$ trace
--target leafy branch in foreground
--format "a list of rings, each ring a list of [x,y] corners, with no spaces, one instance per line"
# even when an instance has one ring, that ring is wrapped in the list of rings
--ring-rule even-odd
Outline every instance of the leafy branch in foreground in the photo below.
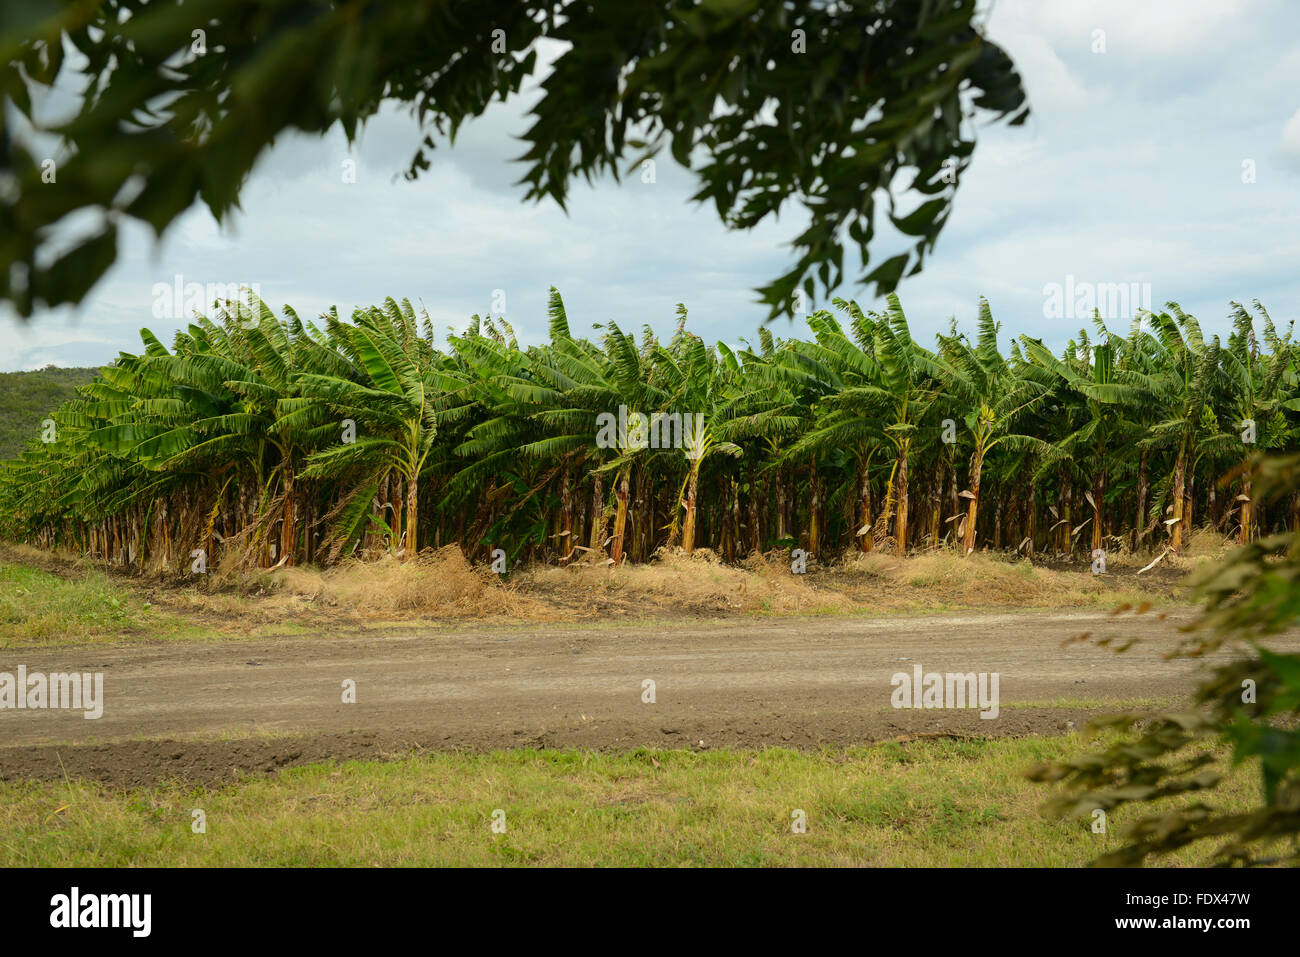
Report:
[[[460,127],[540,73],[539,43],[563,47],[542,81],[520,160],[526,199],[552,198],[563,207],[572,181],[632,169],[664,150],[699,177],[696,200],[712,204],[728,228],[749,229],[795,202],[809,216],[807,229],[793,241],[798,262],[759,292],[773,314],[792,313],[794,292],[839,284],[846,238],[858,247],[865,280],[885,292],[922,267],[950,212],[961,175],[973,155],[977,117],[1023,122],[1028,113],[1020,78],[1007,54],[983,35],[976,20],[977,0],[879,0],[840,4],[817,0],[669,0],[574,3],[557,0],[207,0],[199,3],[29,0],[0,8],[0,299],[26,317],[40,307],[80,301],[117,258],[117,231],[128,217],[149,224],[157,235],[200,199],[220,222],[232,210],[257,159],[287,130],[323,134],[338,124],[350,140],[387,102],[408,105],[425,138],[405,173],[411,180],[427,169],[436,134],[453,140]],[[887,217],[915,245],[866,272],[880,196],[888,198]],[[71,119],[40,114],[53,87],[80,92],[80,108]],[[53,227],[75,213],[90,226],[79,238]],[[45,179],[51,137],[57,144],[57,180]],[[898,200],[917,194],[916,208],[900,210]]]
[[[1067,792],[1047,802],[1050,813],[1076,819],[1129,804],[1149,811],[1126,831],[1127,845],[1095,862],[1104,865],[1136,865],[1201,841],[1219,841],[1212,858],[1218,866],[1300,863],[1300,655],[1277,653],[1263,643],[1300,620],[1300,533],[1293,530],[1255,540],[1197,576],[1195,583],[1206,607],[1184,641],[1170,656],[1198,658],[1229,647],[1243,656],[1214,668],[1196,689],[1197,713],[1158,715],[1147,720],[1134,741],[1131,736],[1101,752],[1031,769],[1028,776],[1040,782],[1064,782]],[[1159,799],[1197,793],[1209,796],[1221,781],[1214,756],[1203,746],[1215,743],[1231,745],[1233,765],[1258,759],[1261,777],[1261,805],[1248,813],[1223,814],[1202,799],[1178,809],[1152,806]],[[1292,455],[1251,462],[1256,500],[1267,501],[1292,492],[1300,481],[1300,456]],[[1091,730],[1131,728],[1142,716],[1116,715],[1092,723]]]

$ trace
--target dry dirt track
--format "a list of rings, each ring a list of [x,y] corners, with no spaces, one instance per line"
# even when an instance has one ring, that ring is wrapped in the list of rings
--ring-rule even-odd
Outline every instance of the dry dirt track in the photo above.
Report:
[[[1093,713],[1068,701],[1117,701],[1177,696],[1189,691],[1195,663],[1162,660],[1188,613],[1120,619],[1096,612],[1016,612],[892,618],[812,618],[679,623],[661,626],[473,628],[400,636],[0,651],[0,672],[103,671],[105,687],[104,717],[87,721],[78,711],[0,711],[0,779],[73,775],[127,786],[174,778],[205,782],[329,758],[373,757],[424,748],[484,749],[516,746],[606,748],[847,744],[929,733],[998,735],[1059,731]],[[926,671],[998,672],[1001,714],[984,721],[975,710],[897,710],[890,707],[891,677],[920,663]],[[1122,656],[1082,643],[1062,647],[1063,640],[1083,632],[1145,638]],[[356,682],[356,704],[341,702],[344,679]],[[656,703],[642,703],[642,681],[656,682]]]

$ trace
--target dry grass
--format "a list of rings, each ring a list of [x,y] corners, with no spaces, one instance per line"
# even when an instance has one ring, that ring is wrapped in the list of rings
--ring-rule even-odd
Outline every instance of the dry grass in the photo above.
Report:
[[[110,581],[118,591],[186,627],[176,632],[214,638],[318,633],[324,627],[362,629],[412,623],[667,620],[695,617],[945,611],[986,608],[1063,608],[1190,600],[1182,583],[1187,572],[1226,551],[1218,534],[1197,532],[1182,559],[1165,558],[1156,569],[1139,577],[1136,566],[1114,561],[1107,576],[1092,576],[1086,563],[1019,559],[996,553],[976,553],[964,559],[945,549],[900,559],[886,552],[851,553],[832,566],[809,562],[806,574],[793,574],[785,551],[752,556],[736,566],[723,563],[711,550],[662,550],[650,563],[614,567],[601,562],[564,567],[528,566],[503,579],[484,566],[470,565],[457,545],[427,551],[409,563],[390,557],[327,568],[301,567],[248,572],[229,567],[187,578],[123,573],[86,559],[51,555],[20,546],[5,546],[0,554],[16,567],[38,569],[68,583]],[[48,589],[24,589],[9,617],[45,614],[34,605]],[[86,631],[81,620],[69,624],[62,639],[43,625],[46,640],[75,640]],[[122,623],[120,636],[130,640],[140,629]]]
[[[699,549],[689,556],[681,550],[662,550],[654,562],[643,564],[628,564],[615,568],[602,565],[576,565],[564,568],[537,565],[519,574],[522,589],[555,600],[576,602],[593,611],[609,605],[638,606],[648,611],[769,613],[786,614],[823,608],[835,597],[810,585],[804,578],[791,574],[789,568],[756,556],[740,566],[725,565],[710,549]]]
[[[875,608],[931,608],[938,600],[952,607],[1071,607],[1104,604],[1136,598],[1144,600],[1175,597],[1168,586],[1131,577],[1093,576],[1084,565],[1080,571],[1054,569],[1025,557],[1014,561],[977,552],[963,559],[951,551],[936,551],[904,559],[880,552],[859,554],[847,559],[833,578],[846,595]]]
[[[4,544],[0,546],[0,622],[6,638],[24,643],[62,643],[97,640],[186,637],[199,638],[269,637],[320,632],[323,627],[362,629],[391,622],[426,623],[467,620],[491,623],[562,620],[566,612],[523,592],[517,585],[501,580],[487,568],[470,566],[457,545],[427,552],[406,564],[390,557],[366,563],[350,562],[328,569],[310,567],[241,571],[235,565],[213,569],[210,574],[178,578],[174,571],[129,572],[80,556],[48,553],[25,546]]]
[[[1237,535],[1227,536],[1221,531],[1210,528],[1196,528],[1190,530],[1184,552],[1184,561],[1198,564],[1206,560],[1219,560],[1239,546]]]
[[[1236,537],[1208,527],[1189,529],[1184,541],[1182,556],[1176,557],[1170,553],[1164,543],[1154,550],[1143,549],[1133,552],[1125,546],[1107,548],[1106,558],[1108,569],[1116,571],[1137,571],[1157,560],[1152,570],[1158,575],[1178,574],[1188,577],[1205,565],[1225,558],[1238,544]]]
[[[486,568],[471,566],[458,546],[454,545],[424,552],[413,561],[403,562],[389,556],[369,563],[349,562],[327,569],[300,567],[279,569],[261,574],[274,598],[300,605],[322,606],[368,618],[388,619],[414,617],[486,620],[556,620],[557,613],[542,602],[527,595]]]
[[[752,556],[739,565],[724,565],[714,553],[703,548],[688,556],[679,550],[661,553],[653,563],[615,568],[601,565],[529,568],[519,575],[521,589],[553,603],[568,603],[581,611],[641,608],[661,613],[726,614],[844,614],[879,610],[912,611],[955,608],[1016,607],[1081,607],[1113,604],[1123,601],[1158,601],[1185,598],[1184,591],[1170,585],[1168,570],[1161,579],[1089,574],[1086,564],[1067,571],[992,554],[976,553],[964,559],[949,551],[937,551],[901,559],[884,552],[852,553],[836,566],[809,565],[807,575],[793,575],[784,552]]]

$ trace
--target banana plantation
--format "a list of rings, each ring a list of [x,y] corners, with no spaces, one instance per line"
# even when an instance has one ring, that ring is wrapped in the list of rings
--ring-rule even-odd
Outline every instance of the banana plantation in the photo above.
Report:
[[[826,562],[853,550],[984,549],[1083,557],[1098,549],[1181,553],[1193,528],[1209,528],[1240,542],[1300,523],[1300,495],[1264,508],[1252,500],[1249,464],[1257,452],[1300,448],[1300,346],[1276,329],[1263,306],[1231,304],[1232,332],[1224,344],[1174,304],[1113,330],[1098,317],[1058,354],[1027,335],[1012,339],[1004,355],[990,305],[980,301],[973,339],[954,325],[928,348],[913,339],[901,303],[891,295],[882,314],[839,299],[786,340],[761,327],[754,342],[708,344],[688,330],[683,306],[667,342],[646,327],[639,337],[608,321],[590,338],[574,334],[560,294],[550,290],[548,344],[521,347],[505,319],[475,317],[439,349],[429,317],[404,301],[303,322],[288,306],[279,317],[261,300],[221,303],[177,334],[170,349],[145,330],[140,354],[122,354],[73,400],[33,425],[33,441],[0,475],[0,535],[143,568],[190,570],[193,557],[248,568],[400,555],[457,542],[479,561],[501,548],[515,562],[642,562],[664,547],[709,548],[730,562],[771,548],[800,548]],[[599,442],[598,419],[622,409],[634,423],[678,415],[696,424],[681,441],[651,442],[634,426]]]

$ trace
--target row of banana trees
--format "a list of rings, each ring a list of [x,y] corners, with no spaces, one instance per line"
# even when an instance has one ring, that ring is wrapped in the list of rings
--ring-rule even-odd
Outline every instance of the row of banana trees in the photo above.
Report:
[[[288,306],[279,317],[261,300],[222,303],[177,334],[170,350],[146,329],[140,354],[123,354],[47,421],[42,435],[0,473],[0,535],[88,554],[119,563],[189,569],[195,557],[262,567],[416,551],[455,542],[480,559],[500,547],[515,561],[643,561],[663,546],[710,547],[728,560],[781,546],[832,559],[849,549],[988,548],[1073,555],[1114,548],[1183,551],[1190,528],[1205,526],[1244,542],[1272,528],[1300,527],[1300,496],[1263,510],[1251,497],[1249,463],[1254,453],[1300,447],[1300,350],[1259,305],[1232,304],[1232,333],[1224,345],[1173,303],[1117,334],[1098,317],[1057,355],[1038,340],[1020,335],[1003,354],[989,304],[981,299],[974,339],[953,327],[929,349],[914,341],[897,296],[879,313],[842,300],[807,318],[808,335],[784,340],[761,328],[755,343],[709,345],[687,330],[684,306],[670,341],[599,323],[594,339],[573,335],[560,294],[550,290],[548,344],[521,347],[504,319],[477,318],[439,349],[428,317],[404,301],[304,322]]]

